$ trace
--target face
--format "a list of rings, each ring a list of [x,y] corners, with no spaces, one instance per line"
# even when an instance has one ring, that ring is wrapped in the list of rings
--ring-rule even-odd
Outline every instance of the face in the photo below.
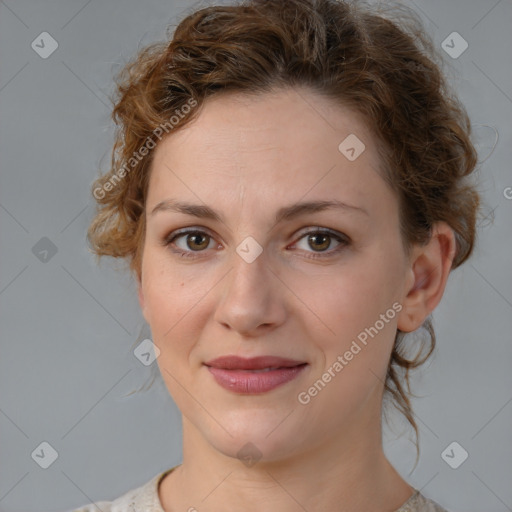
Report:
[[[250,441],[267,460],[297,455],[329,439],[367,435],[366,429],[378,426],[383,385],[395,336],[408,265],[400,236],[397,197],[382,178],[376,143],[358,114],[310,91],[285,90],[254,97],[231,94],[208,100],[196,120],[162,141],[155,152],[146,205],[147,225],[142,262],[139,300],[160,355],[157,360],[167,388],[186,419],[209,444],[222,453],[235,457],[240,448]],[[227,389],[219,384],[205,363],[228,354],[242,357],[277,356],[305,363],[293,378],[268,391]],[[176,208],[177,202],[198,206],[194,208]]]

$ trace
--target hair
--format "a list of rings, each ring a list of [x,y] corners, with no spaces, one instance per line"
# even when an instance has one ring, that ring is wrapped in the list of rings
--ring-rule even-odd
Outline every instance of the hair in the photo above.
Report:
[[[442,71],[442,61],[416,15],[403,7],[381,10],[379,6],[366,6],[361,3],[330,0],[250,0],[231,5],[213,5],[193,12],[183,19],[168,40],[148,45],[116,75],[117,90],[112,116],[117,128],[110,169],[93,183],[92,192],[99,205],[88,231],[89,242],[95,254],[129,259],[131,271],[140,277],[145,228],[145,203],[154,151],[150,151],[162,138],[184,127],[197,116],[208,97],[229,93],[262,94],[289,87],[305,87],[337,103],[351,107],[361,115],[377,141],[382,158],[385,179],[396,193],[399,206],[402,241],[408,252],[413,245],[429,242],[435,222],[445,221],[452,229],[457,240],[452,270],[462,264],[472,254],[476,233],[476,219],[480,202],[476,188],[466,181],[478,162],[470,137],[470,121],[464,108],[449,88]],[[423,364],[435,349],[436,340],[430,315],[422,326],[425,335],[422,350],[408,358],[404,332],[397,330],[385,380],[384,393],[403,414],[419,437],[410,402],[409,371]]]

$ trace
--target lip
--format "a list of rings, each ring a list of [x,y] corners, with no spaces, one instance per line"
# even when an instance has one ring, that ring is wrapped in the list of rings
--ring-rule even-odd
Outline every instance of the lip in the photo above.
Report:
[[[261,356],[249,358],[227,355],[229,356],[222,356],[204,363],[206,366],[223,369],[232,370],[255,370],[267,368],[288,368],[300,365],[306,363],[303,361],[275,356]]]
[[[268,392],[294,379],[309,365],[305,362],[273,356],[263,356],[252,358],[244,358],[237,356],[224,356],[204,363],[218,384],[229,391],[245,394],[251,394]]]

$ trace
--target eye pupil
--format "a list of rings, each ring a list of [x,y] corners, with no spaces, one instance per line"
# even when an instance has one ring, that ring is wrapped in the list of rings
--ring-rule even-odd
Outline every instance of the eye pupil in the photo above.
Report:
[[[329,248],[330,242],[330,236],[326,234],[318,233],[314,234],[309,235],[308,239],[308,243],[315,245],[316,243],[320,243],[321,247],[316,247],[316,249],[320,249],[320,250]],[[317,241],[320,239],[320,242]],[[312,248],[315,248],[315,247],[312,246]]]
[[[204,235],[200,233],[192,233],[187,236],[187,245],[191,250],[203,249],[207,247],[209,243],[209,237],[208,235]],[[199,240],[203,239],[203,243],[196,243],[198,238]],[[196,244],[195,249],[190,243],[192,240],[192,244]]]

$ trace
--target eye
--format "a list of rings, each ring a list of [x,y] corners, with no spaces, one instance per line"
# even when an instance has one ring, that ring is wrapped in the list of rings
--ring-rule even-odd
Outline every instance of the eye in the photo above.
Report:
[[[302,237],[292,247],[298,247],[307,252],[314,253],[305,257],[314,258],[322,258],[327,257],[339,252],[347,246],[349,245],[350,241],[346,236],[324,228],[325,229],[317,229],[304,233]],[[333,244],[333,239],[336,242],[335,249],[328,250]],[[312,251],[308,250],[308,248],[314,249]],[[303,246],[299,247],[302,242]]]
[[[196,257],[195,253],[203,252],[207,249],[215,246],[214,240],[212,236],[205,232],[200,230],[195,229],[193,230],[189,230],[171,233],[163,242],[163,246],[170,246],[172,251],[180,254],[184,257]]]
[[[294,250],[296,247],[309,254],[304,257],[313,259],[329,257],[339,252],[350,244],[350,239],[345,235],[323,228],[318,228],[305,233],[291,246]],[[172,252],[179,254],[183,257],[192,258],[200,257],[200,253],[216,247],[221,247],[209,233],[198,229],[189,229],[171,233],[161,242],[165,247],[169,247]],[[333,244],[333,240],[337,244],[333,249],[329,250]],[[299,246],[303,243],[303,247]]]

